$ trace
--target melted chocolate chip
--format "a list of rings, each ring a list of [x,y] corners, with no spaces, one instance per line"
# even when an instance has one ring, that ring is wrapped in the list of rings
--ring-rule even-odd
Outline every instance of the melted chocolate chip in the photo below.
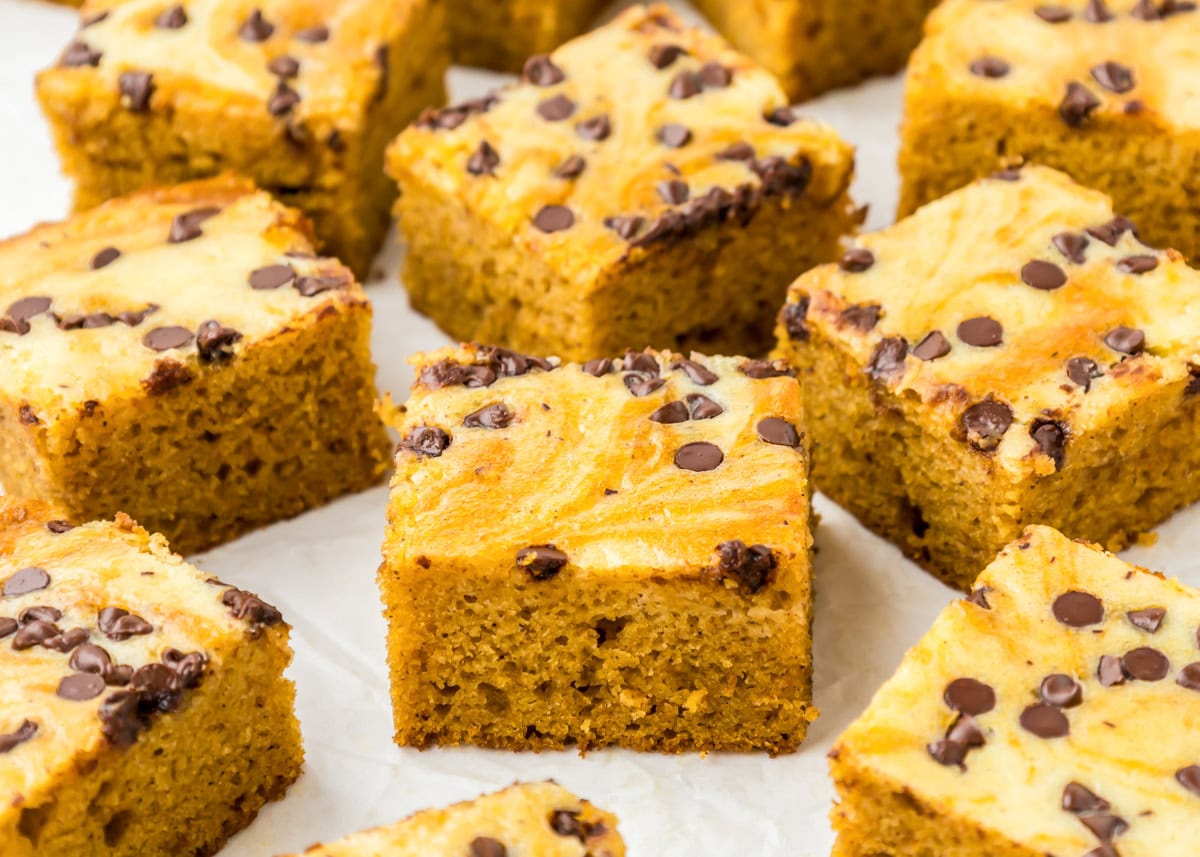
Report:
[[[903,373],[908,352],[908,343],[903,337],[888,337],[881,340],[876,346],[868,363],[867,372],[872,378],[883,380]]]
[[[38,725],[32,721],[24,719],[14,732],[0,734],[0,755],[9,753],[19,745],[32,739],[38,733]]]
[[[229,588],[221,595],[221,604],[229,608],[230,613],[233,617],[247,622],[256,628],[271,626],[282,622],[282,616],[277,609],[252,593],[234,588]]]
[[[865,248],[854,248],[845,252],[841,257],[838,263],[840,269],[847,272],[856,273],[864,272],[872,267],[875,263],[875,256],[871,251]]]
[[[546,54],[533,55],[525,62],[523,70],[523,78],[534,85],[540,87],[546,87],[555,85],[565,80],[565,75],[562,71]]]
[[[977,347],[994,347],[1003,343],[1003,328],[998,322],[986,315],[965,320],[958,325],[957,332],[958,338],[965,343]]]
[[[1069,627],[1080,628],[1101,623],[1104,618],[1104,611],[1103,602],[1092,594],[1075,590],[1071,590],[1057,597],[1052,605],[1052,613],[1059,622]]]
[[[961,418],[961,424],[966,434],[967,441],[972,447],[985,452],[995,449],[1012,424],[1013,415],[1009,406],[1002,402],[986,400],[971,406],[964,411]]]
[[[1127,652],[1122,659],[1122,665],[1125,672],[1130,678],[1140,681],[1153,682],[1163,680],[1170,671],[1170,663],[1168,658],[1159,650],[1149,647],[1140,647]]]
[[[502,429],[510,425],[515,415],[504,403],[494,403],[479,409],[467,415],[463,421],[463,425],[468,428]]]
[[[139,696],[133,691],[116,691],[102,702],[98,712],[101,723],[102,734],[114,745],[120,747],[127,747],[136,742],[137,735],[146,724],[138,709]]]
[[[51,305],[51,298],[42,296],[31,296],[17,300],[9,306],[6,313],[9,318],[18,321],[27,321],[47,311]]]
[[[532,546],[520,549],[516,555],[516,563],[518,567],[525,569],[535,581],[544,581],[554,577],[566,566],[568,559],[567,554],[550,544]]]
[[[98,697],[106,688],[106,684],[101,676],[88,673],[74,673],[63,678],[60,682],[56,692],[59,697],[74,701],[84,701]]]
[[[669,367],[672,370],[682,370],[693,383],[702,386],[708,386],[719,380],[718,376],[703,365],[689,359],[680,359],[672,362]]]
[[[10,617],[0,617],[0,639],[6,638],[16,632],[19,626],[17,620]]]
[[[398,449],[403,449],[427,457],[439,457],[451,445],[451,436],[441,428],[429,426],[420,426],[412,429],[406,437],[398,444]]]
[[[574,215],[570,209],[564,206],[556,205],[548,205],[541,208],[535,216],[533,222],[537,229],[548,234],[570,229],[575,223]]]
[[[634,397],[644,397],[651,394],[665,385],[666,381],[658,377],[652,377],[640,372],[630,372],[623,376],[624,384]]]
[[[1066,284],[1068,278],[1062,268],[1052,263],[1041,260],[1034,260],[1024,265],[1021,271],[1021,278],[1023,282],[1034,288],[1045,291],[1056,290]]]
[[[1159,632],[1167,612],[1164,608],[1152,607],[1127,612],[1126,616],[1129,622],[1135,627],[1148,633],[1153,634]]]
[[[583,139],[593,141],[604,141],[611,135],[611,121],[607,115],[599,115],[577,123],[575,127],[577,135]]]
[[[294,283],[294,287],[299,294],[304,297],[314,297],[327,291],[345,288],[351,282],[343,275],[337,276],[301,276]]]
[[[573,837],[585,842],[592,832],[592,826],[588,823],[579,818],[579,812],[571,810],[556,810],[551,813],[549,820],[550,827],[558,836]]]
[[[756,432],[760,440],[768,444],[785,446],[793,448],[799,448],[801,443],[801,435],[792,423],[777,417],[766,417],[757,424]]]
[[[839,318],[842,323],[847,324],[863,333],[869,332],[875,327],[882,315],[882,310],[880,306],[875,304],[862,304],[848,306],[840,314]]]
[[[614,368],[613,362],[611,358],[598,358],[585,362],[581,368],[581,371],[594,377],[602,377],[612,372]]]
[[[989,712],[994,709],[996,702],[995,690],[990,686],[973,678],[959,678],[950,682],[945,689],[943,698],[947,706],[954,711],[973,716],[978,716]]]
[[[1136,84],[1132,69],[1117,62],[1109,61],[1092,67],[1091,76],[1101,87],[1115,93],[1122,94],[1132,90]]]
[[[1042,703],[1037,703],[1026,707],[1020,716],[1019,722],[1022,728],[1040,738],[1050,739],[1068,736],[1070,729],[1068,720],[1061,710],[1053,706]]]
[[[795,303],[790,302],[785,304],[781,312],[781,320],[788,335],[792,340],[798,342],[807,341],[810,337],[810,332],[806,323],[806,319],[811,299],[806,295],[801,295]]]
[[[23,609],[18,616],[18,623],[23,626],[36,621],[51,623],[57,622],[63,615],[60,609],[50,606],[36,605]]]
[[[152,73],[138,71],[122,72],[118,78],[118,87],[121,97],[122,104],[128,109],[135,112],[145,111],[149,106],[155,87]]]
[[[1067,436],[1066,430],[1062,424],[1049,421],[1036,421],[1031,427],[1031,436],[1039,449],[1054,462],[1056,470],[1061,469],[1064,461]]]
[[[723,454],[719,447],[711,443],[702,441],[685,444],[676,451],[674,458],[674,463],[678,468],[694,472],[705,472],[715,470],[723,461]]]
[[[182,348],[190,344],[194,338],[192,332],[181,326],[167,326],[152,329],[143,337],[142,342],[146,347],[158,352],[175,349]]]
[[[756,380],[763,380],[777,377],[790,376],[794,374],[790,367],[782,360],[771,361],[757,360],[748,360],[739,367],[739,371],[749,378]]]
[[[98,617],[98,627],[108,638],[117,641],[125,640],[133,636],[149,634],[153,631],[153,626],[141,617],[122,608],[108,607],[100,611]]]
[[[1058,108],[1059,115],[1069,127],[1080,127],[1101,104],[1098,98],[1081,83],[1073,81],[1068,84],[1066,93]]]
[[[1123,354],[1134,355],[1141,353],[1145,346],[1145,336],[1143,331],[1123,326],[1118,326],[1107,333],[1104,337],[1105,344],[1113,350]]]
[[[94,674],[103,676],[109,672],[112,666],[112,659],[106,650],[96,644],[84,643],[75,649],[69,661],[69,666],[81,672]]]
[[[1066,372],[1069,379],[1087,392],[1090,388],[1092,379],[1103,377],[1103,373],[1095,361],[1086,357],[1076,357],[1069,360],[1066,365]]]
[[[14,650],[21,651],[31,648],[59,635],[61,631],[59,627],[50,621],[36,620],[23,625],[13,637],[12,646]]]
[[[914,356],[924,361],[931,361],[945,356],[951,352],[951,346],[949,340],[937,329],[927,334],[912,350]]]
[[[724,408],[705,395],[693,393],[686,396],[685,401],[692,420],[704,420],[714,418],[724,412]]]
[[[37,567],[26,567],[19,570],[8,578],[0,591],[4,597],[14,597],[45,589],[50,585],[51,579],[44,569]]]
[[[1133,275],[1141,275],[1155,270],[1159,264],[1157,256],[1146,254],[1139,254],[1126,257],[1116,263],[1116,269],[1122,273]]]
[[[42,642],[43,647],[62,653],[70,652],[88,640],[90,633],[86,628],[76,627],[61,633]]]
[[[469,158],[466,165],[467,172],[472,175],[495,175],[495,170],[501,163],[500,154],[484,139]]]
[[[742,588],[753,594],[758,592],[769,583],[772,571],[777,567],[777,561],[771,549],[761,544],[747,546],[741,539],[720,543],[716,548],[718,563],[714,573],[718,580],[733,580]]]
[[[196,338],[199,356],[201,361],[207,363],[213,363],[222,362],[229,359],[233,356],[233,345],[243,338],[240,332],[232,328],[227,327],[214,320],[207,320],[200,325],[197,331]]]
[[[1042,700],[1046,703],[1059,708],[1074,708],[1082,703],[1082,685],[1072,677],[1064,674],[1052,674],[1042,680],[1039,691]]]

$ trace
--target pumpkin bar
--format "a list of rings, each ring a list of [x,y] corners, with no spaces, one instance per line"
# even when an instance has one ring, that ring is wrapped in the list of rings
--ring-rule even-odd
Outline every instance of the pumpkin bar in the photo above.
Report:
[[[287,628],[275,608],[184,563],[159,535],[151,535],[123,514],[110,521],[72,526],[42,502],[0,498],[0,852],[7,857],[76,857],[82,855],[215,854],[229,837],[248,824],[267,801],[279,799],[298,775],[303,757],[292,683],[281,675],[291,659]]]
[[[604,0],[449,0],[446,14],[451,59],[457,65],[477,66],[518,73],[527,57],[535,54],[547,53],[569,39],[587,30],[607,4]]]
[[[1131,220],[1114,215],[1109,199],[1047,168],[998,173],[929,205],[893,227],[864,237],[839,260],[798,279],[780,316],[778,353],[799,368],[814,445],[814,479],[821,490],[948,583],[964,588],[1000,548],[1017,537],[1026,524],[1043,523],[1118,550],[1200,497],[1200,483],[1189,475],[1200,465],[1200,275],[1173,252],[1144,244]]]
[[[70,520],[93,520],[123,511],[170,538],[177,551],[196,552],[258,527],[384,481],[390,441],[373,408],[376,395],[369,345],[371,308],[349,271],[335,260],[314,256],[312,232],[302,216],[241,181],[213,179],[122,198],[0,244],[0,438],[0,479],[8,492],[50,501]]]
[[[829,754],[840,801],[831,815],[838,837],[833,857],[926,857],[930,855],[1030,857],[1183,857],[1194,854],[1200,806],[1200,592],[1041,526],[1030,528],[986,569],[970,597],[949,606]]]
[[[811,703],[811,544],[807,454],[798,385],[781,364],[650,351],[570,365],[492,347],[466,346],[413,357],[416,379],[409,402],[390,417],[400,432],[380,581],[385,604],[396,740],[400,745],[468,744],[511,749],[614,746],[661,751],[741,750],[792,751],[817,713]]]
[[[1136,221],[1148,241],[1200,258],[1200,151],[1200,90],[1194,84],[1200,69],[1195,47],[1200,41],[1200,6],[1191,0],[990,0],[946,0],[930,18],[926,38],[913,57],[907,79],[900,162],[902,180],[901,215],[999,168],[1028,161],[1060,169],[1082,183],[1111,194],[1119,210]]]
[[[696,0],[695,4],[727,39],[777,76],[791,99],[797,102],[813,98],[830,89],[856,84],[874,75],[889,75],[901,70],[921,38],[924,19],[939,0],[893,0],[884,6],[873,0],[781,0],[748,4],[740,0]]]
[[[444,73],[448,64],[443,37],[443,4],[434,0],[220,0],[174,4],[160,0],[88,0],[82,10],[82,27],[56,63],[37,77],[37,94],[55,136],[66,174],[76,182],[75,203],[81,209],[142,188],[179,183],[228,171],[244,174],[311,218],[327,250],[364,278],[389,226],[395,188],[382,173],[385,144],[424,108],[444,103]]]
[[[498,792],[447,807],[420,812],[390,826],[361,832],[332,843],[315,845],[303,852],[303,857],[374,857],[385,854],[389,857],[524,857],[624,857],[625,851],[615,817],[582,800],[552,781],[532,784],[516,784]]]
[[[426,114],[399,137],[388,154],[388,168],[403,189],[397,209],[409,252],[403,278],[413,305],[456,339],[490,342],[514,349],[583,360],[641,345],[758,354],[767,351],[772,317],[791,279],[811,265],[836,258],[839,239],[860,219],[846,193],[853,171],[852,151],[831,129],[794,116],[773,77],[705,31],[687,28],[665,6],[633,7],[608,25],[528,62],[521,82],[476,100]]]

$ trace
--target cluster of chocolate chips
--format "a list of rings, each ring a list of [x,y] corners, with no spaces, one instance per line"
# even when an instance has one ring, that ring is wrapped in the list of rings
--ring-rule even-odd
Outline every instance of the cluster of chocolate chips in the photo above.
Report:
[[[562,837],[577,838],[581,843],[585,843],[590,839],[602,835],[606,830],[601,822],[591,823],[581,819],[579,811],[560,809],[551,812],[547,819],[547,824],[554,833]],[[470,843],[468,851],[469,857],[508,857],[509,852],[506,846],[496,838],[488,836],[475,837]]]
[[[133,327],[140,325],[146,317],[159,309],[157,304],[148,304],[145,308],[135,311],[121,311],[114,314],[100,311],[86,314],[73,313],[69,314],[51,313],[52,299],[44,296],[30,296],[18,300],[9,306],[4,316],[0,316],[0,331],[23,335],[30,331],[30,321],[39,315],[48,314],[53,320],[58,328],[64,330],[93,329],[111,326],[118,323]]]
[[[279,263],[252,270],[247,279],[248,285],[253,289],[259,291],[273,290],[289,284],[303,297],[313,297],[328,291],[342,289],[351,285],[352,281],[345,271],[329,274],[299,275],[291,265],[286,263]],[[291,257],[301,259],[314,259],[312,255],[296,251],[288,253]]]
[[[1061,801],[1061,809],[1078,817],[1080,821],[1099,841],[1100,845],[1090,853],[1087,857],[1118,857],[1118,853],[1113,845],[1114,839],[1129,829],[1129,824],[1121,817],[1112,813],[1110,803],[1078,782],[1070,782],[1064,789]]]
[[[710,570],[710,574],[718,581],[732,581],[739,587],[751,594],[757,593],[770,583],[772,575],[778,564],[773,551],[768,547],[760,544],[746,545],[743,541],[734,539],[717,545],[715,550],[718,558],[716,566]]]
[[[966,769],[965,759],[970,751],[986,745],[986,737],[976,718],[994,710],[996,703],[996,696],[992,687],[973,678],[961,677],[950,682],[944,690],[943,701],[957,716],[942,738],[927,745],[927,753],[940,764]]]

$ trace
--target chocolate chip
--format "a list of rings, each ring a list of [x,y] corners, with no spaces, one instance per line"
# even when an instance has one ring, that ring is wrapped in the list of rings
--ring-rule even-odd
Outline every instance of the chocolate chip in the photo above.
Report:
[[[6,313],[9,318],[19,321],[27,321],[32,318],[47,311],[51,305],[50,297],[31,296],[17,300],[9,306]]]
[[[846,272],[857,273],[864,272],[872,267],[876,261],[872,252],[865,248],[852,248],[844,253],[838,263],[840,269]]]
[[[118,88],[124,105],[131,111],[140,112],[148,108],[155,87],[152,73],[137,71],[128,71],[120,74],[118,78]]]
[[[722,462],[724,457],[720,448],[711,443],[702,441],[685,444],[676,451],[674,458],[674,463],[678,468],[694,472],[704,472],[716,469]]]
[[[121,255],[121,251],[114,247],[108,247],[101,250],[94,255],[90,263],[91,269],[95,270],[103,268],[109,265],[118,259]]]
[[[1142,330],[1119,326],[1105,334],[1104,341],[1107,346],[1117,352],[1130,355],[1140,354],[1144,350],[1145,342],[1145,336]]]
[[[772,571],[777,567],[777,561],[771,549],[761,544],[747,546],[742,540],[731,540],[717,545],[718,563],[714,573],[718,580],[733,580],[742,588],[753,594],[758,592],[769,583]]]
[[[1083,387],[1085,392],[1090,391],[1091,380],[1104,376],[1098,365],[1093,359],[1085,357],[1077,357],[1069,360],[1066,365],[1066,372],[1069,379],[1079,386]]]
[[[1052,674],[1042,680],[1039,691],[1042,700],[1046,703],[1059,708],[1074,708],[1082,703],[1082,686],[1073,677],[1063,674]]]
[[[698,74],[688,71],[684,71],[675,76],[669,85],[668,92],[670,98],[678,100],[686,100],[699,94],[703,88],[703,84]]]
[[[951,344],[939,330],[934,330],[927,334],[912,350],[914,356],[924,361],[931,361],[945,356],[951,352]]]
[[[549,822],[551,829],[560,836],[578,838],[582,843],[592,834],[592,826],[588,823],[579,818],[579,812],[571,810],[555,810],[550,815]]]
[[[149,634],[153,631],[153,626],[141,617],[122,608],[108,607],[101,610],[98,615],[98,627],[108,638],[117,641],[122,641],[134,636]]]
[[[467,172],[472,175],[494,175],[496,167],[500,165],[501,160],[498,152],[484,139],[469,158],[466,165]]]
[[[684,401],[672,401],[660,407],[649,416],[650,421],[662,424],[674,424],[686,422],[691,418],[690,410]]]
[[[471,388],[490,386],[497,378],[496,370],[489,366],[463,366],[450,360],[443,360],[421,369],[418,378],[420,384],[431,390],[439,389],[444,387],[461,385]]]
[[[1200,796],[1200,765],[1192,765],[1179,770],[1176,774],[1177,781],[1186,789],[1194,794]]]
[[[314,297],[327,291],[344,288],[350,284],[349,279],[344,276],[302,276],[294,281],[294,287],[299,294],[304,297]]]
[[[6,638],[16,632],[19,626],[17,620],[10,617],[0,617],[0,639]]]
[[[908,351],[908,343],[903,337],[888,337],[881,340],[875,348],[867,366],[867,372],[873,379],[882,380],[903,373]]]
[[[778,127],[788,127],[796,121],[797,117],[796,113],[789,107],[776,108],[766,113],[764,117],[767,122]]]
[[[925,747],[930,756],[940,764],[949,767],[962,767],[968,751],[966,745],[950,740],[940,740],[929,744]]]
[[[281,55],[271,59],[268,63],[267,67],[269,72],[277,77],[286,78],[291,78],[298,75],[300,67],[300,62],[293,57],[286,55]]]
[[[548,205],[542,207],[534,217],[534,225],[544,233],[553,233],[570,229],[575,223],[574,215],[569,208],[559,205]]]
[[[995,170],[990,175],[991,179],[1007,182],[1018,182],[1021,178],[1020,166]]]
[[[280,287],[294,280],[296,276],[294,269],[288,264],[277,264],[256,269],[249,274],[248,283],[253,290],[272,290]]]
[[[1109,9],[1105,0],[1089,0],[1084,12],[1084,16],[1087,21],[1094,23],[1104,23],[1112,20],[1114,16]]]
[[[1200,662],[1194,662],[1186,666],[1181,670],[1177,680],[1178,685],[1187,689],[1195,691],[1200,691]]]
[[[648,57],[649,61],[656,69],[661,70],[666,68],[673,64],[679,57],[687,55],[687,51],[679,45],[660,45],[653,45],[649,52]]]
[[[840,321],[864,333],[871,331],[877,324],[882,315],[882,310],[880,306],[875,304],[850,305],[840,313]]]
[[[565,179],[573,179],[581,175],[586,166],[586,162],[584,158],[578,155],[571,155],[565,160],[554,170],[553,175],[558,178]]]
[[[160,657],[164,665],[175,673],[175,679],[174,684],[179,687],[188,688],[197,684],[207,664],[207,657],[201,652],[184,653],[174,648],[167,648]]]
[[[292,35],[296,40],[308,43],[322,43],[328,40],[330,36],[330,32],[327,26],[323,25],[315,25],[297,31]]]
[[[657,185],[657,190],[660,197],[669,204],[676,205],[680,205],[688,200],[690,193],[687,183],[680,180],[676,179],[674,180],[659,182]]]
[[[112,666],[112,660],[106,650],[99,646],[89,643],[83,643],[72,653],[69,663],[70,667],[85,673],[89,673],[102,676],[106,675]]]
[[[215,363],[230,359],[233,355],[232,346],[243,338],[239,331],[221,324],[215,320],[207,320],[198,327],[196,338],[199,356],[201,361],[207,363]]]
[[[116,691],[102,702],[98,712],[101,723],[102,734],[114,745],[120,747],[127,747],[135,743],[138,734],[146,724],[139,712],[138,695],[131,691]]]
[[[574,101],[561,93],[539,103],[536,108],[538,115],[545,120],[551,122],[562,121],[571,117],[578,107]]]
[[[635,237],[645,223],[644,217],[636,216],[612,216],[604,219],[603,223],[605,227],[613,230],[621,238],[628,241]]]
[[[523,75],[525,80],[539,87],[546,87],[558,84],[565,80],[565,75],[562,71],[547,55],[540,54],[529,57],[524,64]]]
[[[756,380],[763,380],[777,377],[790,376],[794,374],[788,365],[782,360],[771,361],[757,360],[748,360],[739,367],[739,371],[749,378]]]
[[[733,73],[731,69],[715,61],[708,61],[702,65],[699,71],[700,78],[705,88],[712,89],[720,89],[728,87],[732,83]]]
[[[1159,261],[1156,256],[1147,254],[1139,254],[1126,257],[1117,262],[1115,266],[1117,270],[1125,274],[1140,275],[1151,272],[1158,267]]]
[[[659,128],[657,135],[658,140],[669,148],[680,148],[686,145],[691,141],[692,137],[691,131],[683,125],[673,123],[669,123]]]
[[[1098,680],[1103,687],[1109,687],[1124,684],[1126,680],[1126,675],[1122,665],[1121,659],[1110,655],[1102,655],[1098,664],[1097,675]]]
[[[63,678],[60,682],[56,692],[59,697],[73,701],[85,701],[97,697],[106,690],[106,685],[102,677],[88,673],[74,673]]]
[[[603,141],[611,135],[611,123],[608,115],[599,115],[577,123],[575,127],[576,132],[582,139],[594,141]]]
[[[1058,266],[1052,263],[1040,260],[1035,260],[1025,264],[1021,271],[1021,278],[1024,283],[1036,289],[1049,291],[1060,288],[1067,283],[1067,277],[1064,271]]]
[[[608,358],[598,358],[585,362],[581,368],[583,372],[597,378],[610,374],[614,368],[612,359]]]
[[[1060,116],[1066,124],[1072,127],[1079,127],[1101,104],[1098,98],[1082,84],[1073,81],[1068,84],[1066,93],[1058,108]]]
[[[985,56],[973,60],[969,66],[971,73],[979,77],[995,79],[1006,77],[1011,68],[1008,62],[1000,58]]]
[[[185,26],[188,22],[188,17],[182,6],[178,5],[174,5],[160,13],[155,19],[154,23],[156,27],[164,29],[179,29]]]
[[[477,837],[471,841],[469,848],[469,857],[507,857],[507,849],[502,843],[495,839],[490,837]]]
[[[450,435],[441,428],[428,426],[420,426],[411,430],[407,436],[398,444],[398,449],[404,449],[428,457],[438,457],[448,448],[451,443]]]
[[[672,362],[669,367],[672,370],[682,370],[693,383],[702,386],[708,386],[719,380],[718,376],[704,366],[689,359],[680,359]]]
[[[467,415],[463,421],[463,425],[468,428],[502,429],[510,425],[515,415],[504,403],[494,403],[479,409]]]
[[[1156,649],[1149,647],[1140,647],[1127,652],[1122,660],[1122,665],[1127,675],[1135,680],[1152,682],[1161,680],[1166,677],[1170,669],[1170,662],[1164,654]]]
[[[225,591],[220,599],[222,604],[230,609],[230,613],[233,617],[247,622],[256,627],[271,626],[282,622],[282,616],[277,609],[252,593],[240,589],[230,588]]]
[[[264,19],[260,9],[254,9],[237,31],[240,38],[249,42],[261,42],[267,40],[274,33],[274,26]]]
[[[292,88],[285,82],[280,80],[267,102],[267,110],[270,115],[276,117],[284,116],[293,110],[300,103],[301,98],[298,92]]]
[[[36,605],[23,609],[18,616],[18,623],[23,626],[36,621],[51,623],[57,622],[62,616],[62,611],[55,607],[42,605]]]
[[[958,325],[957,332],[958,338],[966,344],[978,347],[994,347],[1003,343],[1003,329],[999,322],[987,316],[981,316],[965,320]]]
[[[4,316],[0,318],[0,331],[2,331],[19,335],[24,335],[28,333],[30,329],[28,322],[21,320],[15,320]]]
[[[1085,252],[1090,243],[1085,235],[1072,232],[1063,232],[1054,236],[1052,242],[1056,249],[1066,258],[1074,264],[1083,264],[1086,260]]]
[[[978,716],[989,712],[994,709],[996,702],[995,692],[991,686],[972,678],[959,678],[950,682],[945,689],[943,697],[945,703],[951,710],[973,716]]]
[[[1010,407],[1004,403],[992,400],[987,400],[975,404],[966,409],[961,418],[961,424],[966,433],[968,443],[976,449],[986,452],[996,448],[1012,423],[1013,417]]]
[[[1052,608],[1053,615],[1061,623],[1070,627],[1079,628],[1101,623],[1104,618],[1104,611],[1103,602],[1092,594],[1075,590],[1071,590],[1057,597],[1053,603]]]
[[[1101,241],[1109,246],[1115,246],[1125,232],[1133,232],[1136,236],[1136,229],[1131,221],[1123,217],[1114,217],[1111,221],[1096,227],[1091,227],[1086,230],[1087,234]]]
[[[1063,464],[1067,434],[1063,424],[1050,421],[1035,421],[1031,428],[1031,436],[1040,450],[1054,462],[1056,470],[1061,469]]]
[[[39,567],[26,567],[19,570],[7,579],[3,586],[2,593],[4,597],[15,597],[44,589],[48,587],[51,581],[50,577],[45,570]]]
[[[788,335],[792,340],[798,342],[807,341],[810,337],[810,332],[806,323],[806,319],[811,299],[806,295],[800,295],[796,302],[790,302],[785,304],[781,312],[781,320]]]
[[[686,395],[685,400],[692,420],[704,420],[714,418],[724,412],[724,408],[705,395],[695,393]]]
[[[550,544],[526,547],[519,550],[516,555],[516,562],[517,566],[526,570],[535,581],[545,581],[557,575],[568,562],[567,554]]]
[[[1071,782],[1065,787],[1062,795],[1061,806],[1063,810],[1077,815],[1107,812],[1110,808],[1109,802],[1077,782]]]
[[[60,628],[52,622],[40,620],[25,623],[13,637],[12,646],[14,650],[21,651],[26,650],[42,643],[51,638],[58,636],[61,632]]]
[[[756,432],[759,439],[768,444],[785,446],[793,448],[799,448],[801,443],[801,436],[793,424],[781,418],[775,417],[766,417],[756,425]]]
[[[716,154],[715,159],[725,161],[749,161],[755,158],[755,151],[754,147],[744,141],[739,141],[730,145]]]
[[[1080,819],[1081,823],[1099,839],[1103,842],[1110,842],[1128,829],[1128,823],[1118,816],[1108,814],[1087,815]]]
[[[632,372],[625,375],[623,379],[625,385],[631,394],[636,397],[644,397],[654,392],[664,386],[666,382],[663,378],[648,376],[642,373]]]
[[[1065,715],[1056,707],[1043,703],[1036,703],[1025,708],[1020,716],[1019,721],[1022,728],[1040,738],[1049,739],[1068,736],[1069,732],[1069,722]]]
[[[62,653],[70,652],[74,649],[88,640],[90,633],[86,628],[76,627],[63,632],[42,642],[43,647]]]
[[[63,52],[59,61],[60,66],[69,68],[80,67],[94,67],[98,66],[102,57],[101,52],[92,48],[82,40],[75,40]]]
[[[1043,20],[1052,24],[1056,24],[1065,22],[1071,19],[1072,13],[1069,9],[1056,5],[1044,5],[1038,7],[1034,10],[1036,15]]]
[[[773,194],[784,194],[799,195],[807,189],[812,177],[812,166],[810,161],[805,158],[794,165],[782,157],[772,156],[755,160],[750,163],[750,168],[760,179],[764,191]]]
[[[202,235],[201,224],[219,213],[221,209],[213,207],[206,207],[179,214],[173,218],[168,237],[168,243],[182,243],[196,239]]]
[[[38,730],[37,724],[29,720],[25,719],[14,732],[0,734],[0,755],[11,752],[17,746],[28,741],[34,737]],[[1185,772],[1180,771],[1181,775]]]
[[[1092,77],[1100,86],[1114,93],[1123,94],[1133,89],[1135,85],[1135,79],[1132,69],[1117,62],[1109,61],[1092,67],[1091,72]]]
[[[168,326],[151,329],[143,338],[142,342],[146,347],[158,352],[185,347],[193,341],[193,334],[186,328],[179,326]]]
[[[1160,629],[1166,614],[1166,609],[1158,607],[1128,611],[1126,615],[1127,619],[1134,627],[1152,634],[1157,633]]]
[[[991,591],[990,587],[983,586],[973,589],[964,600],[967,602],[986,610],[992,609],[987,598],[987,593]]]

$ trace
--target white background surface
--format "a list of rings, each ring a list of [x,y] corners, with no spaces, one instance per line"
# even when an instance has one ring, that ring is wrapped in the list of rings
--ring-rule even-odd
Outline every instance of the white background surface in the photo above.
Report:
[[[222,857],[266,857],[391,821],[418,809],[466,799],[513,781],[552,778],[619,815],[632,857],[719,855],[814,857],[828,854],[833,841],[826,817],[833,797],[823,756],[837,734],[853,719],[954,593],[924,574],[830,503],[819,497],[816,627],[816,701],[823,713],[800,752],[785,758],[727,755],[664,757],[623,752],[518,754],[467,749],[401,750],[392,744],[384,649],[384,628],[374,581],[384,526],[386,491],[378,488],[256,533],[195,560],[201,567],[278,605],[294,628],[295,678],[307,752],[306,772],[282,802],[272,805],[222,852]],[[26,0],[0,0],[0,237],[20,233],[37,221],[65,216],[70,196],[31,92],[34,71],[53,62],[75,28],[74,12]],[[893,78],[806,104],[805,112],[829,122],[858,147],[857,201],[871,204],[870,229],[890,222],[898,190],[894,167],[902,81]],[[381,275],[369,288],[376,312],[374,345],[381,389],[404,399],[411,378],[404,357],[447,342],[431,323],[412,313],[397,280],[398,247],[390,245],[378,263]],[[1128,552],[1128,558],[1200,585],[1200,509],[1192,509],[1162,527],[1156,547]],[[496,81],[495,76],[458,70],[451,75],[452,98],[472,97]]]

